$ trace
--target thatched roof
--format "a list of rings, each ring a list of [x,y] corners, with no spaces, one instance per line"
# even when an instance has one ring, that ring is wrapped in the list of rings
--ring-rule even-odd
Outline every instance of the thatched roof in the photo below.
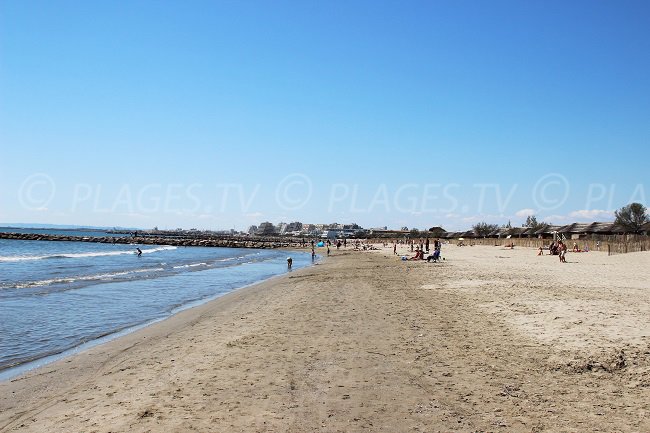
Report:
[[[524,231],[522,232],[522,236],[534,236],[536,229],[532,227],[524,227]]]
[[[515,236],[521,236],[530,228],[524,227],[513,227],[508,230],[508,235]]]
[[[510,234],[509,232],[510,228],[504,227],[503,227],[498,230],[497,236],[502,237],[508,236]]]
[[[573,223],[561,227],[558,231],[559,233],[570,234],[581,234],[588,233],[588,229],[591,224],[585,223]]]
[[[595,222],[589,225],[589,233],[601,234],[616,233],[622,233],[626,231],[621,227],[614,223],[610,222]]]
[[[499,228],[494,230],[487,235],[487,237],[498,237],[501,230],[501,228]]]
[[[561,228],[561,226],[553,225],[544,225],[544,226],[534,231],[534,233],[537,237],[537,235],[551,234],[557,231]]]
[[[591,223],[575,223],[563,226],[557,231],[561,233],[582,234],[615,234],[626,233],[625,229],[612,222],[595,222]]]

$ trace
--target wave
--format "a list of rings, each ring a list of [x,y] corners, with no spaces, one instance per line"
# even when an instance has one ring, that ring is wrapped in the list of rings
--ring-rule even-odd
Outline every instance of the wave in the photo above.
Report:
[[[116,278],[123,277],[133,274],[137,274],[151,272],[157,272],[164,271],[166,268],[155,267],[157,268],[145,268],[111,273],[107,273],[84,276],[77,276],[57,278],[35,281],[23,282],[6,287],[7,288],[28,288],[39,287],[57,284],[68,284],[83,281],[92,281],[111,280]]]
[[[93,267],[93,264],[87,265],[80,263],[64,262],[51,266],[52,271],[42,279],[15,281],[0,281],[0,290],[27,289],[29,294],[33,295],[32,289],[37,290],[45,290],[44,293],[72,290],[89,285],[121,282],[135,280],[166,277],[186,272],[200,271],[213,268],[232,267],[243,265],[276,260],[278,257],[265,257],[257,253],[252,254],[236,255],[216,259],[181,263],[158,260],[147,267],[128,269],[104,269],[85,275],[76,274],[70,266],[77,270],[82,267]],[[111,256],[127,254],[133,255],[133,251],[114,251],[99,253],[84,253],[68,254],[65,256],[80,257]],[[143,249],[143,254],[166,250],[175,249],[172,245],[152,248]],[[12,257],[12,259],[34,260],[59,257],[59,255],[32,257]],[[63,271],[57,271],[60,267]],[[67,273],[71,271],[75,273]]]
[[[182,269],[195,267],[202,266],[207,266],[208,264],[204,262],[200,262],[202,263],[187,264],[185,265],[173,266],[173,269]]]
[[[50,255],[36,256],[0,256],[0,262],[15,262],[62,258],[76,258],[97,257],[110,256],[133,255],[135,251],[129,250],[124,250],[120,251],[93,252],[75,253],[63,253]],[[149,254],[161,251],[178,249],[176,246],[163,246],[152,248],[142,249],[142,254]]]

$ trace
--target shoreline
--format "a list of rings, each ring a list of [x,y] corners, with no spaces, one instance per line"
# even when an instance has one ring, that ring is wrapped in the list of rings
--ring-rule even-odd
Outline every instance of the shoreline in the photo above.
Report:
[[[229,308],[246,297],[259,296],[264,289],[296,274],[309,270],[313,265],[280,275],[273,276],[264,280],[244,286],[194,306],[183,309],[172,315],[155,321],[147,325],[141,325],[134,330],[107,341],[37,367],[0,381],[0,418],[0,433],[11,427],[12,421],[4,418],[8,408],[19,409],[21,405],[10,401],[16,398],[25,401],[39,400],[39,393],[45,390],[61,396],[74,387],[70,382],[85,382],[113,359],[137,346],[150,344],[152,340],[156,341],[165,338],[176,330],[191,325],[205,314],[218,313]]]
[[[307,267],[225,295],[136,332],[0,384],[0,431],[182,431],[373,431],[439,430],[444,431],[552,431],[565,430],[645,431],[650,429],[645,413],[650,412],[650,339],[647,253],[610,257],[598,253],[570,254],[563,266],[552,256],[536,257],[533,249],[443,246],[444,263],[402,262],[388,248],[377,251],[336,251],[318,266]]]
[[[130,326],[110,332],[57,353],[46,354],[45,356],[5,368],[0,369],[0,384],[41,368],[72,356],[75,356],[85,351],[121,338],[132,333],[137,332],[155,324],[169,319],[185,310],[192,309],[211,302],[229,294],[237,291],[281,277],[288,272],[285,272],[234,288],[230,292],[214,294],[203,299],[195,300],[171,309],[165,316],[145,321],[145,322]],[[315,261],[305,266],[296,268],[290,272],[296,272],[302,269],[311,267],[323,260],[321,256],[317,256]],[[303,253],[305,252],[297,249],[286,249],[287,252],[298,252]]]

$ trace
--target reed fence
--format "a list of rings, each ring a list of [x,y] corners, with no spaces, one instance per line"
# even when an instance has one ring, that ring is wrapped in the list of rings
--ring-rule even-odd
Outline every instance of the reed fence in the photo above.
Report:
[[[641,235],[613,235],[611,236],[602,236],[577,239],[566,239],[565,241],[570,251],[576,243],[578,248],[583,251],[599,251],[606,252],[610,255],[621,254],[635,252],[650,251],[650,237]],[[479,239],[466,239],[462,242],[466,245],[478,245],[507,246],[512,245],[521,247],[540,248],[538,247],[547,248],[553,239],[523,238],[481,238]],[[456,245],[460,242],[456,239],[450,241]]]

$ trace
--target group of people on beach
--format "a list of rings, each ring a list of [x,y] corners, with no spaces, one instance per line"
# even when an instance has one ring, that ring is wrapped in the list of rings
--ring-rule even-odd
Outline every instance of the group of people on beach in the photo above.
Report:
[[[328,238],[325,242],[321,241],[316,244],[315,239],[310,240],[311,248],[311,254],[312,262],[314,262],[316,257],[315,247],[317,246],[321,247],[326,246],[327,257],[331,254],[332,241]],[[347,239],[344,238],[343,240],[336,240],[335,246],[338,251],[342,246],[347,247]],[[303,240],[303,246],[305,243],[304,238]],[[291,267],[289,264],[288,268],[290,269]]]
[[[433,250],[430,255],[430,241],[427,237],[426,239],[415,240],[411,239],[397,240],[393,241],[393,253],[398,256],[397,248],[398,244],[405,244],[415,255],[409,258],[403,255],[402,260],[425,260],[428,262],[439,262],[442,260],[441,253],[442,242],[438,239],[433,240]],[[327,255],[331,254],[330,246],[334,245],[338,251],[342,247],[347,247],[347,239],[343,238],[342,240],[338,239],[333,242],[329,239],[321,241],[310,240],[312,263],[316,259],[315,247],[326,247]],[[376,246],[366,240],[355,239],[352,245],[355,251],[379,250]],[[287,267],[290,271],[292,267],[293,258],[287,257]],[[388,245],[385,241],[382,246],[387,247]]]
[[[561,240],[552,241],[548,248],[549,252],[549,255],[558,255],[561,263],[566,263],[566,253],[568,250],[566,243]],[[543,248],[541,245],[539,248],[538,256],[543,255]],[[577,249],[577,244],[574,243],[574,251],[578,250]]]
[[[415,248],[415,256],[408,258],[403,257],[402,260],[427,260],[427,262],[439,262],[441,258],[441,243],[439,239],[435,239],[433,247],[433,253],[429,255],[425,258],[425,252],[427,255],[430,251],[430,245],[428,237],[424,243],[422,240],[418,246],[414,246],[415,242],[411,241],[409,242],[412,253]],[[397,240],[393,246],[393,253],[397,256]]]

